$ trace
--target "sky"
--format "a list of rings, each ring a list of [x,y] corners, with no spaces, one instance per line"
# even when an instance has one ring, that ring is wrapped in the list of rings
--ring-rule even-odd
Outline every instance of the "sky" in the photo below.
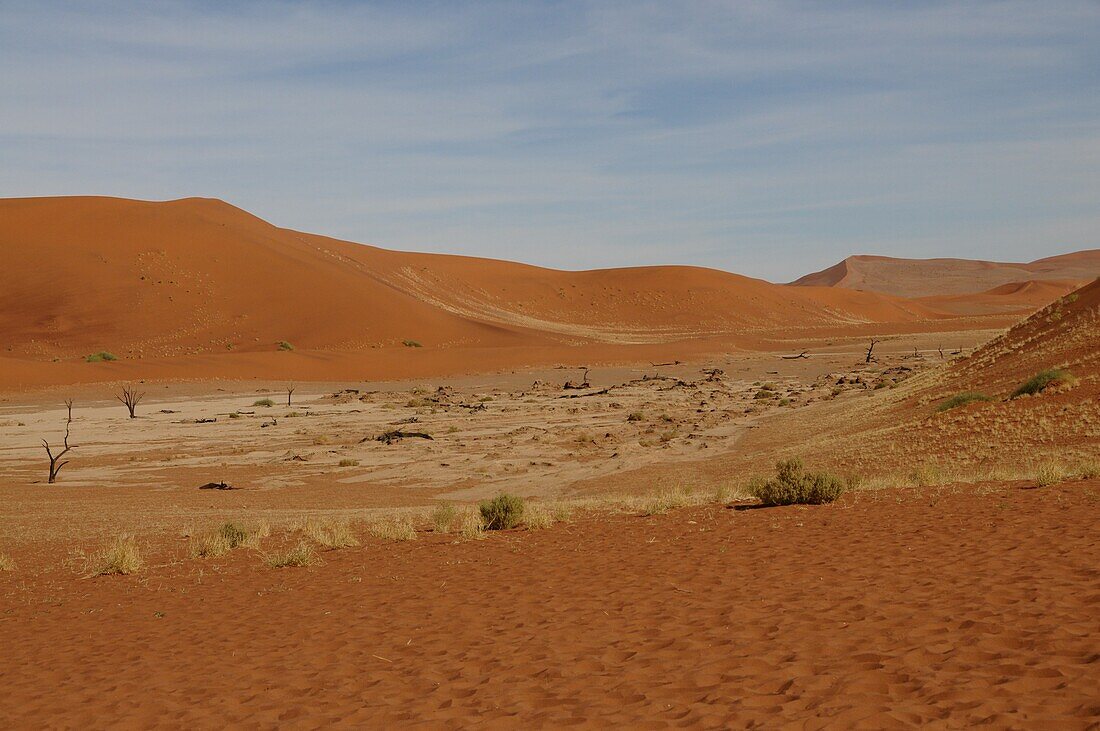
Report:
[[[784,282],[857,253],[920,257],[948,256],[1020,261],[1100,246],[1100,2],[1093,0],[910,2],[644,2],[65,2],[0,0],[0,197],[101,194],[154,200],[196,196],[221,198],[278,225],[390,248],[504,258],[564,269],[660,264],[702,265]]]

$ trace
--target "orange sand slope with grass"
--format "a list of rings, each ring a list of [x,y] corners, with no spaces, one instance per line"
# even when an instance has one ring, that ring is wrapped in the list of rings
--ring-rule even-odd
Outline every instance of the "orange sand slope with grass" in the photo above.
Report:
[[[1100,279],[1092,283],[1055,301],[968,355],[908,380],[897,388],[867,393],[863,403],[847,403],[821,410],[808,428],[827,436],[815,437],[789,417],[773,422],[742,443],[748,451],[764,446],[780,432],[807,454],[856,474],[880,472],[887,466],[921,465],[949,471],[928,477],[931,481],[957,477],[948,470],[966,469],[995,474],[1000,470],[1033,472],[1043,466],[1055,471],[1100,462]]]
[[[186,558],[186,542],[160,550],[144,544],[145,573],[80,579],[78,574],[28,582],[24,569],[1,573],[1,726],[73,728],[95,723],[115,728],[247,726],[493,728],[894,728],[903,726],[1088,729],[1097,725],[1100,664],[1097,660],[1097,479],[1041,488],[1026,482],[846,494],[833,505],[746,510],[711,504],[650,516],[585,513],[541,531],[501,531],[482,541],[434,532],[396,543],[392,531],[357,532],[363,545],[316,553],[311,567],[272,568],[268,565],[310,559],[308,550],[282,553],[275,536],[262,539],[261,554],[246,544],[219,557]]]
[[[1050,282],[1059,289],[1071,289],[1100,276],[1100,250],[1088,250],[1042,259],[1028,263],[1006,263],[947,258],[922,260],[862,255],[852,256],[827,269],[804,276],[791,284],[803,286],[822,286],[881,293],[901,297],[938,297],[981,293],[993,290],[1000,294],[1011,293],[1012,289],[1002,290],[1003,285],[1021,285]]]
[[[0,245],[5,261],[0,289],[0,336],[6,345],[0,376],[10,385],[142,377],[284,377],[284,372],[306,379],[399,375],[412,346],[434,351],[409,367],[443,374],[529,363],[550,364],[588,356],[626,362],[704,346],[712,352],[806,329],[841,332],[867,326],[920,327],[965,314],[956,327],[977,327],[974,315],[1029,312],[1042,303],[1033,293],[944,305],[834,287],[787,287],[716,270],[693,267],[656,267],[568,272],[487,259],[390,251],[279,228],[219,200],[201,199],[151,202],[95,197],[0,199]],[[147,365],[112,371],[106,365],[85,366],[84,356],[104,350],[127,362]],[[278,352],[285,341],[297,354]]]

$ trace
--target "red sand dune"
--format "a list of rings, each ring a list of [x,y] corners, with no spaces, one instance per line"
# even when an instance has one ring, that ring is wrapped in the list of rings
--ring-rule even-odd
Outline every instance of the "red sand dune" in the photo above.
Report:
[[[0,241],[7,258],[0,301],[0,331],[17,354],[74,356],[99,347],[137,356],[242,350],[273,350],[280,339],[312,349],[355,349],[397,345],[410,338],[428,345],[505,345],[573,341],[644,342],[656,338],[842,322],[907,321],[936,314],[923,306],[876,295],[793,290],[725,272],[694,267],[653,267],[570,273],[487,259],[395,252],[277,228],[219,200],[189,199],[159,203],[103,198],[47,198],[0,200]]]
[[[836,329],[885,324],[910,326],[956,316],[1026,311],[1040,304],[1038,295],[1011,294],[974,302],[924,302],[835,287],[790,287],[699,267],[654,267],[568,272],[479,258],[397,252],[279,228],[219,200],[202,199],[150,202],[98,197],[0,199],[0,248],[6,258],[0,281],[0,337],[7,347],[0,365],[0,382],[11,386],[126,378],[256,377],[313,380],[454,373],[600,357],[621,362],[662,356],[659,344],[676,343],[676,357],[689,356],[709,341],[710,353],[800,329]],[[102,350],[116,354],[127,365],[87,366],[82,356]],[[412,358],[402,342],[415,341],[431,351]],[[278,351],[278,342],[287,341],[299,351],[293,357]]]
[[[1073,282],[1078,286],[1100,275],[1100,250],[1087,250],[1025,263],[1006,263],[947,258],[921,260],[863,255],[850,257],[827,269],[804,276],[791,284],[801,286],[826,286],[861,291],[876,292],[901,297],[925,297],[979,293],[994,289],[1006,284],[1027,282],[1033,280],[1059,280]]]

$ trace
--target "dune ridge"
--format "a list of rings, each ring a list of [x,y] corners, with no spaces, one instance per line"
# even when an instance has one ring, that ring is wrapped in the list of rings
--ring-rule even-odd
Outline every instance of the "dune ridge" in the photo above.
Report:
[[[1029,263],[1008,263],[950,258],[912,259],[867,255],[851,256],[826,269],[803,276],[790,284],[797,286],[829,287],[886,294],[899,297],[914,298],[975,294],[991,291],[1006,285],[1055,280],[1070,289],[1083,284],[1100,275],[1100,250],[1093,249],[1040,259]]]

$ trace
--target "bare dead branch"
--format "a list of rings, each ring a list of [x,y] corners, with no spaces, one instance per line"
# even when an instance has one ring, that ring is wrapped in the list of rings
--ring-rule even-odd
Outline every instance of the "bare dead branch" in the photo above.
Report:
[[[291,406],[291,399],[292,395],[296,389],[295,384],[291,383],[286,386],[287,398],[287,407]]]
[[[69,460],[60,461],[63,456],[74,447],[69,445],[70,427],[72,420],[72,399],[64,401],[67,408],[67,418],[63,443],[63,449],[55,455],[52,450],[47,440],[43,439],[42,442],[49,460],[49,469],[48,484],[54,484],[58,474],[62,467],[69,463]]]
[[[125,405],[131,419],[136,418],[135,411],[137,406],[140,402],[145,394],[136,392],[131,384],[122,388],[122,394],[116,395],[116,399]]]

